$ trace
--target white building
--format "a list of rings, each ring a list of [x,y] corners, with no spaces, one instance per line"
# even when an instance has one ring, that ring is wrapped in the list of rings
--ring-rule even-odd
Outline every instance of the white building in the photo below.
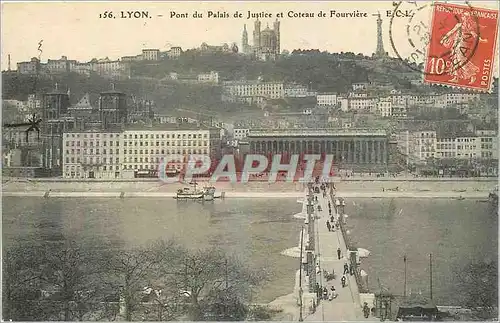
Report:
[[[451,155],[458,159],[498,159],[498,137],[495,131],[479,130],[471,135],[464,135],[454,138],[443,138],[449,140],[443,144],[443,142],[438,140],[438,146],[443,150],[441,155],[448,155],[444,152],[449,149],[449,144],[451,141],[452,147]],[[456,147],[456,149],[452,149]]]
[[[323,107],[327,107],[336,106],[337,104],[337,95],[334,93],[318,93],[316,97],[317,101],[317,105]]]
[[[149,129],[142,128],[125,130],[123,134],[123,169],[146,170],[157,170],[163,158],[169,155],[179,155],[200,154],[212,156],[219,156],[221,147],[220,142],[220,129],[215,128],[209,129],[201,129],[198,127],[191,127],[185,125],[165,126],[153,127]],[[183,164],[182,162],[172,162],[171,166],[180,170]]]
[[[409,143],[410,147],[411,147],[410,151],[417,161],[421,162],[425,162],[429,158],[435,157],[436,153],[436,131],[419,131],[413,133],[412,136],[411,143]]]
[[[126,64],[118,60],[110,60],[107,58],[100,60],[94,60],[90,62],[92,65],[92,70],[98,74],[102,76],[115,77],[119,77],[124,75],[126,71]]]
[[[68,60],[66,56],[62,56],[61,59],[54,59],[56,60],[49,59],[45,65],[45,71],[51,74],[65,73],[69,72],[74,65],[77,64],[77,60]]]
[[[74,72],[83,75],[89,76],[93,70],[92,64],[90,63],[78,63],[71,65],[70,70],[72,72]]]
[[[143,49],[142,52],[143,60],[153,61],[157,61],[159,58],[159,49]]]
[[[216,128],[204,129],[192,126],[174,124],[176,125],[162,125],[148,128],[143,126],[139,128],[130,127],[123,131],[104,131],[68,132],[63,135],[63,178],[120,178],[127,177],[130,172],[139,172],[154,173],[158,171],[163,159],[169,155],[178,155],[201,154],[212,156],[220,156],[221,147],[220,142],[220,130]],[[183,165],[182,161],[171,163],[169,167],[180,169]]]
[[[311,91],[306,87],[298,84],[288,84],[284,86],[284,96],[287,97],[312,97],[317,95],[317,92]]]
[[[350,111],[349,110],[349,99],[344,97],[338,97],[338,101],[341,109],[341,111],[346,112]]]
[[[369,84],[370,83],[356,83],[352,84],[352,87],[353,91],[366,90],[368,88]]]
[[[212,72],[204,74],[199,74],[198,77],[198,82],[203,83],[219,84],[219,73],[214,71],[210,71]]]
[[[63,178],[121,178],[122,160],[120,156],[121,140],[121,133],[118,131],[105,132],[97,131],[88,131],[84,132],[68,132],[63,134]]]
[[[223,83],[223,91],[225,95],[232,97],[259,97],[267,99],[278,99],[284,97],[284,84],[279,82],[272,82],[250,81],[228,81]]]
[[[351,111],[367,111],[365,112],[375,111],[377,104],[378,99],[376,98],[371,98],[368,97],[364,98],[349,98],[348,106],[348,110]]]
[[[391,117],[392,115],[392,103],[393,101],[391,97],[383,97],[385,98],[380,98],[378,102],[377,103],[376,109],[378,114],[383,117]]]
[[[182,48],[180,47],[171,47],[171,48],[167,53],[168,57],[171,58],[175,58],[173,59],[180,57],[182,53]]]
[[[457,136],[437,136],[435,131],[428,131],[416,132],[412,134],[413,144],[412,151],[419,161],[424,161],[428,158],[433,157],[439,159],[498,159],[498,136],[494,130],[477,130],[474,134]]]

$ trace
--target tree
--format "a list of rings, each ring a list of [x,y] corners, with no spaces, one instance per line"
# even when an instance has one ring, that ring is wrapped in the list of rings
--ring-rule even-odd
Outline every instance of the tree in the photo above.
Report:
[[[179,254],[175,252],[179,249],[174,241],[158,241],[145,248],[137,248],[115,252],[109,266],[110,271],[114,274],[113,280],[111,283],[114,289],[120,290],[120,300],[124,307],[124,318],[127,322],[133,320],[134,314],[140,311],[141,296],[140,292],[146,287],[156,284],[161,281],[159,276],[162,271],[167,271],[177,263],[176,258]]]
[[[205,320],[241,320],[245,318],[252,288],[264,278],[248,270],[234,257],[229,256],[219,249],[213,248],[206,250],[187,251],[181,262],[177,272],[173,273],[176,286],[183,288],[188,299],[189,319],[194,321]]]
[[[496,260],[494,261],[486,260],[488,261],[472,262],[467,265],[458,273],[457,277],[460,277],[457,288],[460,296],[462,305],[472,309],[475,309],[480,318],[485,319],[496,317],[497,313],[493,313],[498,303],[498,264]]]
[[[43,251],[44,265],[40,277],[45,285],[54,289],[54,293],[45,300],[46,306],[52,310],[52,314],[58,319],[62,312],[62,318],[66,321],[78,320],[82,321],[94,318],[99,309],[99,304],[105,297],[104,279],[106,272],[105,262],[108,257],[109,246],[100,242],[93,242],[87,241],[78,243],[72,239],[64,242],[46,244]]]
[[[40,298],[40,273],[39,268],[41,263],[38,252],[40,248],[32,243],[20,242],[13,245],[5,246],[3,251],[2,268],[2,280],[3,286],[2,290],[3,320],[25,320],[27,321],[44,319],[43,310],[36,301]]]

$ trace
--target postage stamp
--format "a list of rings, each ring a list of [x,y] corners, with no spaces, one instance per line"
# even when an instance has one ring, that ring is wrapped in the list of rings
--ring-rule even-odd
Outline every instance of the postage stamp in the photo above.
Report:
[[[393,2],[394,9],[390,18],[389,33],[391,47],[395,54],[407,67],[424,75],[436,72],[426,70],[427,53],[431,40],[434,36],[431,32],[432,28],[434,7],[438,3],[429,1],[424,2],[410,1]],[[450,10],[446,7],[443,8],[451,15],[453,20],[457,23],[461,21],[460,16]],[[450,49],[446,49],[435,54],[440,57],[445,57],[449,56]],[[468,52],[467,59],[472,55],[477,47],[474,42],[468,45],[472,49]],[[472,8],[467,1],[463,3],[471,12]],[[472,20],[477,27],[477,18]]]
[[[436,3],[434,6],[424,72],[424,82],[465,88],[483,91],[488,91],[491,87],[494,69],[494,61],[496,54],[496,43],[498,24],[498,10],[484,9],[445,3]]]

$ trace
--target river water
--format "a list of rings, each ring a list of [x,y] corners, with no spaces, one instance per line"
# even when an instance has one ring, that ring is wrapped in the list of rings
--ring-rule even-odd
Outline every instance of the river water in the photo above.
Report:
[[[44,198],[6,197],[3,201],[3,229],[4,243],[8,244],[16,239],[31,239],[46,240],[60,237],[117,239],[130,246],[138,246],[153,240],[175,238],[189,247],[198,248],[216,245],[238,255],[240,259],[253,268],[267,272],[269,279],[255,295],[254,302],[269,302],[275,298],[292,292],[298,259],[281,255],[282,250],[297,246],[301,221],[292,216],[303,209],[295,199],[226,199],[203,204],[190,201],[178,202],[172,199],[139,198],[135,199]],[[492,216],[486,204],[473,201],[419,200],[349,199],[345,210],[349,216],[347,225],[352,239],[358,246],[372,251],[370,257],[363,260],[362,266],[369,275],[369,284],[372,291],[379,290],[379,284],[395,293],[402,294],[404,270],[402,258],[406,252],[408,259],[408,291],[428,293],[428,254],[433,253],[434,296],[440,305],[452,304],[456,301],[453,288],[458,277],[453,273],[473,259],[495,258],[497,254],[497,218]]]

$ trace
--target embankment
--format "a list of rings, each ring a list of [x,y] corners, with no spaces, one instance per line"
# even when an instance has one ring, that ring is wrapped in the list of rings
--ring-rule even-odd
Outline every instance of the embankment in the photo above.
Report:
[[[416,178],[394,179],[384,178],[380,179],[366,178],[339,179],[335,180],[337,188],[347,198],[390,198],[397,197],[420,198],[486,198],[498,183],[496,179],[420,179]],[[48,192],[49,197],[172,197],[180,189],[185,188],[185,184],[175,183],[169,184],[154,180],[119,180],[115,181],[95,180],[78,180],[44,179],[30,180],[15,179],[7,180],[3,179],[2,190],[4,196],[43,196]],[[279,182],[275,183],[260,182],[238,183],[221,182],[213,183],[198,181],[199,187],[208,185],[216,187],[217,192],[225,192],[226,197],[239,198],[302,197],[304,187],[302,183]]]

